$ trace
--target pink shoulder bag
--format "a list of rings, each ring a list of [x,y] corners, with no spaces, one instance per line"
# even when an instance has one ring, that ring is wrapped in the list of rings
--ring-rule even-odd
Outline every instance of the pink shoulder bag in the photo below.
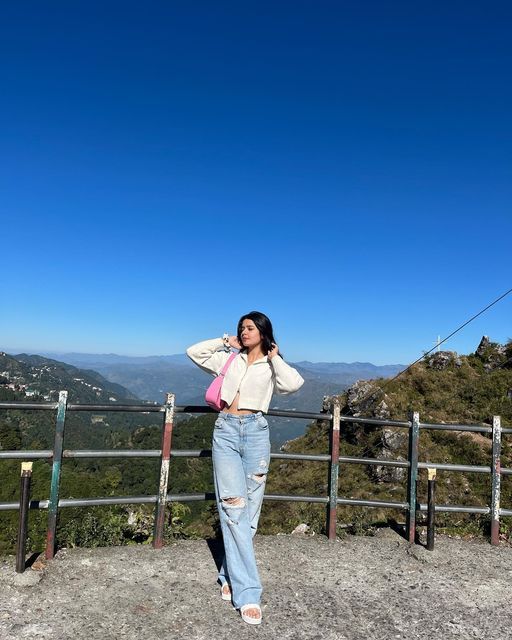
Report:
[[[226,403],[221,398],[221,393],[223,381],[226,373],[230,365],[236,356],[236,353],[232,353],[229,357],[226,363],[219,374],[213,381],[208,388],[205,395],[205,400],[208,405],[217,411],[221,411],[224,407]]]

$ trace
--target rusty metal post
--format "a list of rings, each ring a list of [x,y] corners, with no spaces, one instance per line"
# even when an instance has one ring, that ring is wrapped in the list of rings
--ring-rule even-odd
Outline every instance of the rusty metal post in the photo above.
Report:
[[[337,509],[339,465],[340,437],[340,402],[339,397],[334,397],[332,403],[332,423],[330,433],[330,453],[331,457],[329,466],[330,470],[329,481],[328,525],[328,540],[336,540]]]
[[[167,393],[166,398],[161,448],[161,463],[159,481],[158,498],[156,508],[153,540],[152,544],[154,548],[162,548],[168,488],[170,456],[175,405],[175,394]]]
[[[408,457],[409,461],[407,494],[408,500],[407,525],[407,538],[410,543],[415,543],[416,525],[417,491],[418,462],[419,426],[419,412],[411,412],[410,421],[411,423],[409,431],[409,453]]]
[[[436,474],[436,469],[428,468],[428,501],[427,524],[427,544],[426,548],[430,551],[434,549],[435,521],[435,496]]]
[[[58,506],[60,490],[60,478],[61,472],[64,432],[68,391],[60,391],[59,396],[54,446],[53,453],[53,461],[51,482],[50,495],[48,509],[48,516],[46,550],[45,555],[47,559],[53,558],[55,551],[55,538]]]
[[[18,532],[16,547],[16,572],[21,573],[25,572],[26,541],[28,525],[28,521],[30,497],[30,491],[32,472],[32,462],[24,462],[21,466],[20,501]]]
[[[493,416],[492,437],[492,486],[491,509],[491,545],[499,545],[500,515],[501,472],[501,421],[500,416]]]

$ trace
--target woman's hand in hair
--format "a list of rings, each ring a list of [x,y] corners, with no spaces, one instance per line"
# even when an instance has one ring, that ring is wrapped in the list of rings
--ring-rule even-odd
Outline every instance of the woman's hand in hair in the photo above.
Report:
[[[278,355],[279,351],[277,344],[273,343],[272,344],[272,348],[268,353],[267,355],[269,359],[271,359],[277,355]]]
[[[240,350],[242,347],[240,344],[236,335],[231,335],[233,336],[229,336],[228,341],[230,347]]]

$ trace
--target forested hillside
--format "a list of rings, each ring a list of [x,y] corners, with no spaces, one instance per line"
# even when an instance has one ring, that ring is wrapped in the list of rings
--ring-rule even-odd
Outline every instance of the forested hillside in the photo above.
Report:
[[[492,415],[500,415],[503,425],[512,426],[512,342],[501,346],[484,338],[475,353],[468,356],[460,356],[452,352],[434,353],[395,380],[359,381],[339,396],[343,415],[395,420],[406,420],[411,410],[419,411],[421,422],[464,424],[492,424]],[[491,438],[484,434],[426,430],[420,430],[420,461],[482,465],[491,465]],[[340,465],[339,497],[399,501],[406,500],[406,470],[384,466]],[[405,429],[344,424],[341,431],[341,455],[403,460],[407,459],[407,433]],[[322,463],[286,462],[275,464],[271,472],[267,492],[272,493],[300,493],[314,495],[327,494],[327,465]],[[491,475],[475,473],[440,472],[437,476],[437,500],[438,504],[490,505]],[[325,507],[281,503],[266,507],[263,517],[263,524],[267,531],[275,531],[285,522],[288,529],[303,521],[318,531],[325,530]],[[374,523],[390,519],[405,520],[402,512],[392,510],[339,507],[339,521],[351,525],[352,529],[371,531]],[[328,453],[328,427],[326,423],[313,423],[304,436],[287,444],[286,452]],[[489,517],[460,514],[437,514],[437,522],[460,532],[473,531],[481,533],[487,530]],[[501,467],[512,467],[512,435],[503,435]],[[512,509],[512,479],[508,476],[502,476],[502,507]],[[417,492],[420,501],[426,502],[426,472],[421,471]],[[504,518],[502,526],[508,535],[510,518]],[[271,473],[277,468],[281,473]]]

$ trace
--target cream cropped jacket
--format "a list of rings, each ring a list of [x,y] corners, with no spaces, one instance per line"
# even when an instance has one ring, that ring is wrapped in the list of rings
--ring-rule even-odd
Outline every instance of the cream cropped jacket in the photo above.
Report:
[[[230,407],[239,390],[238,409],[267,412],[274,392],[281,394],[288,394],[297,391],[305,382],[298,372],[290,366],[278,355],[270,359],[266,356],[257,360],[249,366],[247,362],[247,354],[239,353],[231,363],[226,374],[222,387],[221,399]],[[197,343],[188,348],[186,353],[200,368],[209,373],[218,375],[229,358],[231,351],[226,348],[222,338],[217,338]]]

